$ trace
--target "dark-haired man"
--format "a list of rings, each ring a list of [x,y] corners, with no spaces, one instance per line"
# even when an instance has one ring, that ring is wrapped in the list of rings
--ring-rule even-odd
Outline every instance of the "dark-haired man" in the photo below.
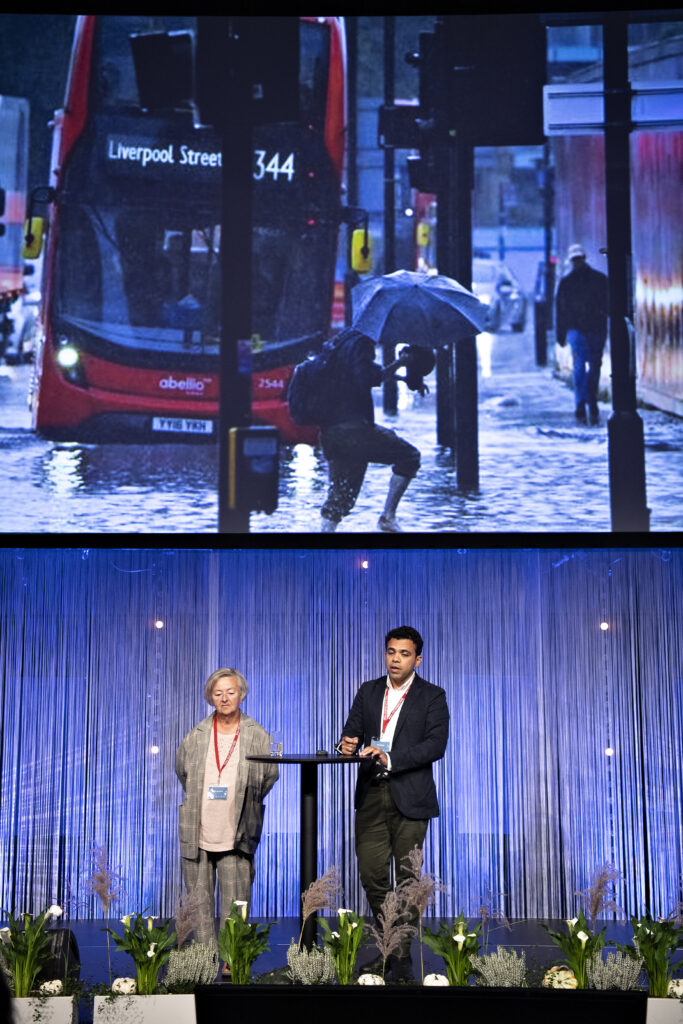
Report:
[[[375,919],[390,888],[390,862],[394,859],[396,881],[400,881],[408,865],[404,859],[416,844],[422,848],[430,818],[438,816],[439,809],[431,764],[444,756],[449,730],[449,714],[444,690],[423,679],[415,672],[422,660],[423,637],[412,627],[402,626],[388,632],[385,638],[386,675],[362,684],[354,700],[337,749],[347,757],[359,750],[364,762],[360,765],[355,796],[355,842],[361,880]],[[393,977],[407,977],[410,973],[409,948],[391,966]]]

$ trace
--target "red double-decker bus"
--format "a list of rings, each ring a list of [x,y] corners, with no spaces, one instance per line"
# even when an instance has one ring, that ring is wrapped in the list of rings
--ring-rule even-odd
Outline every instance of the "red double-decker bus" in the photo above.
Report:
[[[184,16],[87,15],[77,19],[64,108],[55,114],[48,232],[44,268],[42,326],[31,399],[36,429],[45,437],[98,440],[215,438],[217,433],[221,290],[220,272],[221,140],[213,128],[201,126],[191,103],[161,112],[141,105],[132,41],[147,33],[196,33],[198,19]],[[331,324],[345,145],[345,44],[342,18],[300,18],[300,116],[297,122],[259,125],[253,135],[252,339],[250,353],[253,419],[275,425],[287,441],[310,440],[309,432],[291,424],[285,398],[291,370]]]

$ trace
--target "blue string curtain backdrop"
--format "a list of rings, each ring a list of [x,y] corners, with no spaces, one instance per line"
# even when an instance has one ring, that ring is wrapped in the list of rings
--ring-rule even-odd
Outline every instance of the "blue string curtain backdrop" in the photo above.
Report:
[[[473,915],[489,893],[508,917],[557,918],[573,915],[596,867],[610,862],[624,874],[614,896],[625,912],[666,915],[680,898],[683,867],[683,663],[683,555],[680,549],[613,548],[597,550],[292,550],[4,549],[0,554],[0,635],[2,723],[0,746],[0,907],[36,913],[54,901],[67,902],[73,918],[102,917],[100,902],[87,891],[94,847],[104,847],[125,891],[111,914],[142,910],[171,917],[182,887],[176,825],[181,790],[174,771],[175,751],[184,734],[211,710],[203,701],[203,683],[216,666],[237,667],[250,683],[244,709],[267,729],[281,729],[288,754],[333,748],[360,682],[384,673],[383,638],[389,626],[412,624],[425,638],[421,675],[445,688],[452,719],[447,755],[434,767],[442,815],[429,826],[424,867],[448,886],[431,912],[438,916]],[[257,854],[252,913],[264,919],[299,915],[299,767],[282,764],[280,780],[267,799],[264,835]],[[320,769],[318,870],[341,867],[347,905],[367,913],[353,847],[354,766]]]

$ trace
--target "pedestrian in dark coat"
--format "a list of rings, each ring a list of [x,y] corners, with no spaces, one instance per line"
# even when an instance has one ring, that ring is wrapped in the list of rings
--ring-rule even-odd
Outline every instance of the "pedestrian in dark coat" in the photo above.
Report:
[[[338,398],[328,420],[321,431],[321,444],[329,469],[329,489],[327,499],[322,508],[322,532],[332,532],[355,505],[369,462],[391,465],[393,470],[385,505],[378,522],[379,530],[386,532],[401,532],[396,517],[398,503],[420,466],[420,452],[416,447],[401,438],[393,431],[375,424],[372,388],[391,378],[398,367],[408,365],[410,357],[401,357],[387,367],[382,367],[375,363],[375,346],[372,340],[353,328],[349,328],[339,338],[338,364],[340,368]]]
[[[572,269],[559,282],[556,297],[556,335],[558,343],[563,346],[568,342],[571,348],[573,360],[573,379],[575,398],[575,415],[578,422],[586,424],[586,404],[588,404],[591,425],[596,425],[600,422],[597,400],[602,358],[607,334],[608,300],[608,278],[587,263],[585,250],[579,245],[572,245],[567,254]]]

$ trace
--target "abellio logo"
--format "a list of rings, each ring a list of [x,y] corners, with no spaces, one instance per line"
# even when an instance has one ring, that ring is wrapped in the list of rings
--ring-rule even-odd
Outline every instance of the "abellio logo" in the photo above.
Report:
[[[191,392],[200,393],[205,390],[205,385],[211,382],[211,378],[204,378],[202,381],[192,377],[181,379],[177,379],[170,375],[159,381],[159,387],[163,389],[187,391]]]

